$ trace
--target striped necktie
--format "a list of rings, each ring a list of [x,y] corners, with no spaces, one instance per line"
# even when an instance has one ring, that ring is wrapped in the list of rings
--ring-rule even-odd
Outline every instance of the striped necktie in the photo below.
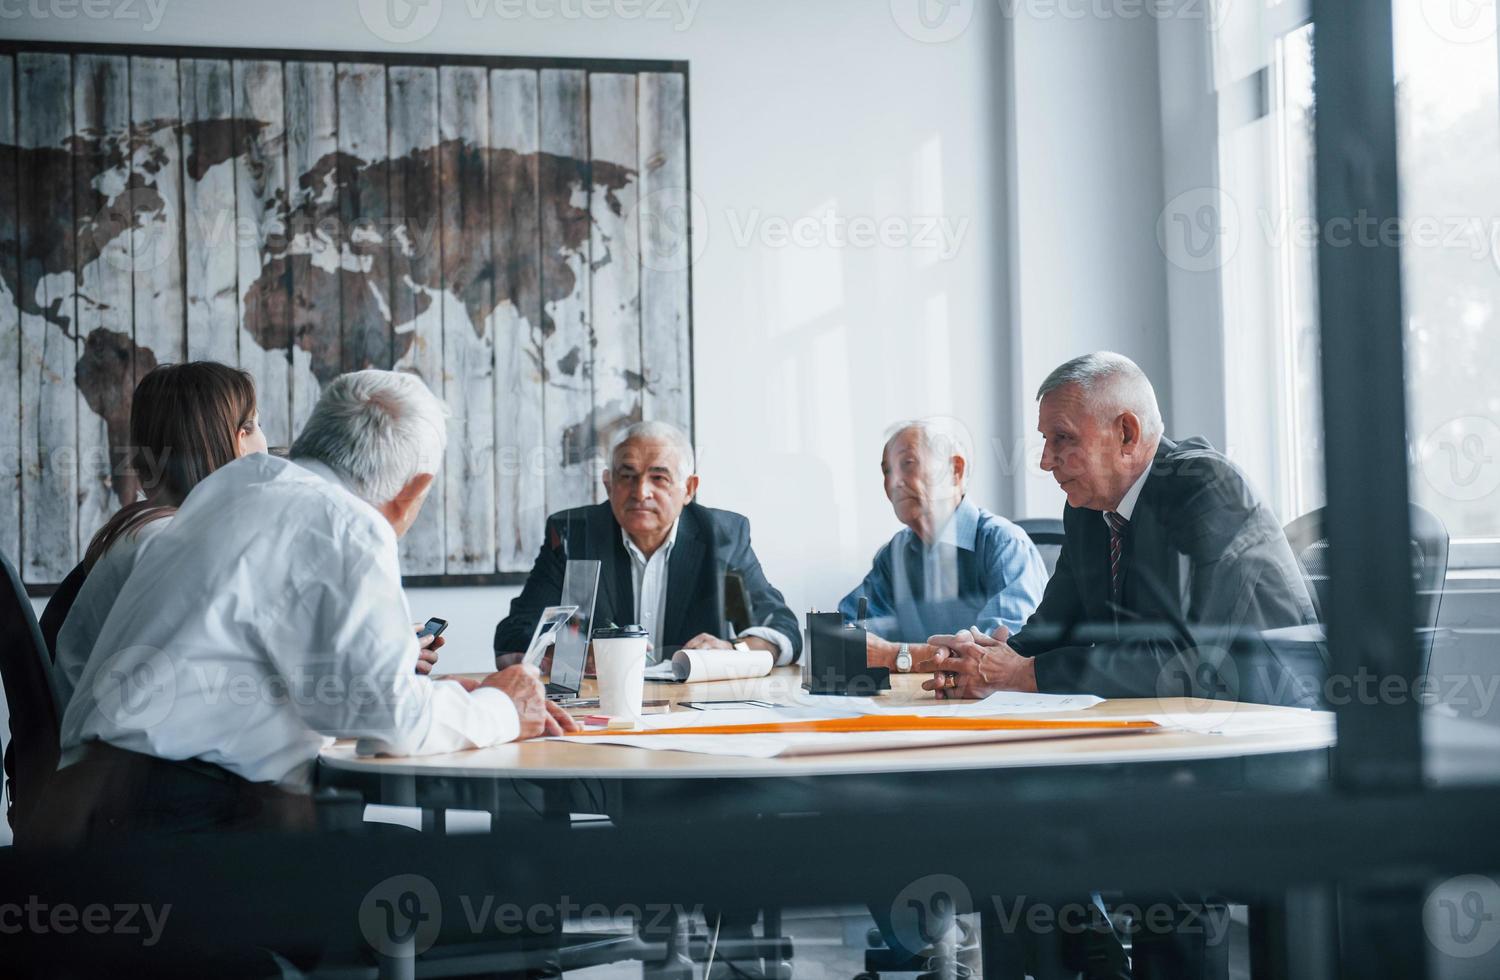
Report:
[[[1122,547],[1123,534],[1129,522],[1126,518],[1115,512],[1105,512],[1104,517],[1110,529],[1110,574],[1112,598],[1115,603],[1119,603],[1121,595]]]

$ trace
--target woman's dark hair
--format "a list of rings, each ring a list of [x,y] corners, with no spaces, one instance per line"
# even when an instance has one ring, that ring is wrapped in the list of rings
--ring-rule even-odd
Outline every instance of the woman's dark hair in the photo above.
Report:
[[[132,534],[145,524],[175,512],[192,488],[214,471],[238,457],[238,436],[255,418],[257,407],[254,381],[248,373],[213,361],[158,366],[146,374],[136,386],[131,407],[128,467],[141,479],[146,499],[127,504],[97,531],[86,552],[84,562],[89,569],[123,535]]]

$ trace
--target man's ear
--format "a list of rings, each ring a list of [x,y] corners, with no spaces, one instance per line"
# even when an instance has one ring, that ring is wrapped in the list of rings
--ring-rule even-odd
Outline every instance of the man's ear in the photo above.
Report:
[[[397,493],[395,497],[380,509],[400,537],[413,524],[425,498],[435,478],[435,473],[419,473],[411,478]]]
[[[956,488],[963,486],[966,475],[967,461],[961,456],[956,455],[951,458],[951,466],[954,482]]]
[[[695,499],[699,484],[699,479],[698,475],[694,474],[688,477],[685,484],[687,496],[686,497],[686,502],[691,502]]]
[[[408,503],[422,499],[428,491],[435,478],[435,474],[429,473],[419,473],[411,478],[398,493],[396,499],[404,503]]]
[[[612,474],[610,469],[605,469],[601,475],[602,484],[605,491],[606,496],[611,495]]]
[[[1127,411],[1122,414],[1119,420],[1122,430],[1122,449],[1131,454],[1140,448],[1142,433],[1142,428],[1139,418],[1132,412]]]

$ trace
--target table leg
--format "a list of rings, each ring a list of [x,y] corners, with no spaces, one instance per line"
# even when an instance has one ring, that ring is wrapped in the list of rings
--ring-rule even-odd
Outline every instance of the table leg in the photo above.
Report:
[[[1003,929],[994,900],[982,903],[978,911],[979,921],[979,940],[981,956],[981,973],[984,980],[1025,980],[1026,976],[1022,944],[1014,937]]]
[[[782,934],[782,909],[778,907],[767,907],[762,910],[762,936],[766,939],[780,938]],[[762,959],[763,974],[772,980],[790,980],[792,973],[792,965],[789,959]]]
[[[438,807],[423,808],[421,812],[422,824],[422,833],[446,834],[447,830],[446,808]]]
[[[414,949],[408,945],[407,949],[399,951],[392,955],[377,954],[377,974],[380,980],[415,980],[415,956]]]
[[[664,915],[652,917],[656,920],[648,923],[643,919],[638,925],[638,933],[644,942],[665,943],[665,954],[661,962],[642,961],[642,980],[694,980],[694,967],[689,954],[689,944],[691,921],[689,917],[674,910]]]
[[[381,774],[380,779],[380,796],[378,802],[394,806],[415,806],[415,780],[414,776],[398,774],[394,775]]]
[[[1250,906],[1250,975],[1253,980],[1329,980],[1340,975],[1338,963],[1338,902],[1334,890],[1328,886],[1314,885],[1289,890],[1286,894],[1265,899]]]

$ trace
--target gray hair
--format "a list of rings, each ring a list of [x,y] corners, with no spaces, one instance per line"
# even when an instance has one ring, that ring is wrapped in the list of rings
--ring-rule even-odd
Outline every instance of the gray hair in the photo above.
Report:
[[[389,503],[412,478],[423,473],[437,474],[446,444],[448,410],[416,374],[381,370],[363,370],[337,376],[327,386],[290,450],[291,458],[320,461],[344,478],[359,497],[377,507]]]
[[[1041,401],[1047,394],[1069,385],[1077,385],[1093,410],[1105,421],[1111,421],[1122,412],[1130,411],[1140,419],[1144,437],[1160,437],[1164,427],[1154,389],[1149,379],[1134,361],[1123,355],[1108,351],[1099,351],[1072,359],[1055,369],[1043,382],[1037,393],[1037,400]]]
[[[664,421],[644,421],[630,425],[618,433],[612,442],[609,456],[610,468],[614,468],[620,450],[628,443],[639,441],[664,442],[674,449],[678,463],[677,479],[684,482],[697,471],[694,447],[688,435],[679,427]]]
[[[920,435],[922,444],[930,460],[940,462],[947,466],[949,460],[956,456],[965,459],[964,483],[967,484],[973,461],[972,443],[966,428],[955,419],[936,417],[927,418],[902,421],[888,429],[884,448],[889,449],[891,443],[899,436],[908,431],[915,431]]]

